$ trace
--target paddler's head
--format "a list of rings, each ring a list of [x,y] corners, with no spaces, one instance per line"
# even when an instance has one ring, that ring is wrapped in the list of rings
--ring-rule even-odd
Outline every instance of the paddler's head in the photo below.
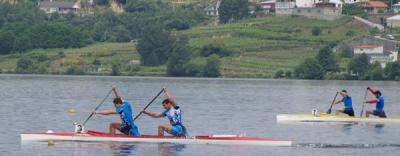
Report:
[[[162,101],[162,104],[164,108],[169,110],[170,109],[173,107],[171,101],[168,99],[166,99]]]
[[[378,99],[382,94],[380,90],[376,90],[378,91],[375,91],[375,95]]]
[[[340,93],[341,96],[344,97],[348,96],[347,90],[342,90]]]
[[[113,99],[113,104],[114,102],[115,107],[121,107],[123,104],[123,102],[121,98],[117,97]]]

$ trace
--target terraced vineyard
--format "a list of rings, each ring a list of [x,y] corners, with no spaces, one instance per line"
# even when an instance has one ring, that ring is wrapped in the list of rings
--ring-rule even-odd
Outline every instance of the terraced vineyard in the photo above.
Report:
[[[334,21],[325,21],[310,19],[302,17],[265,17],[246,20],[237,23],[214,26],[201,27],[197,27],[181,33],[190,37],[190,45],[196,48],[200,48],[205,45],[215,42],[222,42],[227,48],[237,51],[236,55],[232,57],[223,58],[222,65],[222,72],[224,77],[272,77],[275,72],[279,70],[290,71],[305,59],[315,55],[319,48],[330,43],[337,43],[357,36],[369,34],[369,29],[365,28],[361,28],[354,24],[351,18],[347,17]],[[321,29],[321,35],[312,35],[312,29],[317,27]]]

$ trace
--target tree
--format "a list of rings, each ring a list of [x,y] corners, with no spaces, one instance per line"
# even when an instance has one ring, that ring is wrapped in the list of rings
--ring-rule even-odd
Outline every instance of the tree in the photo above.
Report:
[[[232,20],[235,21],[248,17],[250,15],[249,12],[249,4],[248,0],[222,0],[218,12],[219,10],[219,19],[221,23],[226,23]]]
[[[167,74],[171,76],[186,76],[185,65],[185,64],[189,62],[192,56],[190,51],[187,45],[188,43],[188,39],[186,38],[180,38],[174,43],[171,55],[168,60],[167,65]]]
[[[221,75],[220,70],[219,72],[220,64],[220,60],[218,56],[214,54],[215,55],[212,55],[207,58],[207,62],[204,68],[203,75],[203,76],[208,77],[217,77]]]
[[[321,28],[317,27],[313,27],[312,30],[312,35],[315,36],[319,36],[321,33]]]
[[[171,54],[175,39],[174,37],[170,35],[170,33],[156,26],[152,26],[145,30],[143,37],[138,41],[137,48],[138,52],[141,57],[140,58],[143,65],[150,66],[162,65],[166,63],[170,54]]]
[[[375,61],[375,62],[372,63],[369,68],[368,75],[368,79],[373,80],[382,80],[384,77],[384,72],[382,68],[380,63]]]
[[[303,63],[296,67],[294,73],[295,77],[303,79],[314,79],[318,80],[323,79],[324,75],[324,70],[323,68],[316,59],[312,58],[307,58]]]
[[[360,79],[365,79],[365,78],[367,75],[370,63],[370,60],[368,56],[364,53],[363,54],[355,56],[349,63],[348,66],[348,70],[350,73],[351,74],[355,74]]]
[[[368,16],[367,12],[365,11],[361,8],[353,4],[343,4],[342,11],[343,14],[353,16],[355,16],[353,15],[358,16],[363,17],[363,18]]]
[[[151,12],[156,10],[156,4],[151,0],[130,0],[126,3],[125,7],[125,11],[132,13],[136,13]]]
[[[286,73],[282,70],[279,70],[275,73],[274,78],[280,79],[278,78],[283,78],[286,76],[284,74]]]
[[[215,54],[221,57],[231,56],[233,53],[232,51],[225,48],[225,45],[221,44],[212,43],[204,46],[203,46],[200,52],[203,57],[207,57],[211,55]]]
[[[354,54],[351,48],[347,47],[345,48],[341,51],[340,56],[344,58],[351,58],[355,55]]]
[[[333,53],[330,47],[328,46],[325,47],[319,50],[318,54],[317,54],[316,58],[324,70],[324,72],[337,72],[339,69],[339,67],[336,60],[334,58]]]
[[[17,62],[16,72],[19,73],[24,74],[31,73],[31,72],[30,68],[31,69],[33,65],[33,61],[32,59],[27,57],[22,57],[24,58],[20,58]]]
[[[384,72],[387,78],[387,79],[392,80],[400,80],[400,62],[398,61],[394,61],[396,62],[391,62],[387,63],[385,67]]]
[[[111,65],[113,66],[112,67],[111,70],[112,68],[111,75],[116,76],[117,76],[121,75],[121,71],[120,68],[121,68],[120,64],[116,63],[115,63]]]
[[[94,4],[99,5],[108,5],[108,0],[94,0]]]

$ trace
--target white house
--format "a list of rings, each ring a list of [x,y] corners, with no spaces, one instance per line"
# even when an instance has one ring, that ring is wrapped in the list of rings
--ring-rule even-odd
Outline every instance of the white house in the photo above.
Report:
[[[206,15],[211,16],[219,16],[219,10],[218,12],[221,2],[221,0],[219,0],[215,2],[211,5],[204,9],[204,10],[206,14]]]
[[[383,53],[383,46],[369,45],[360,45],[358,46],[354,46],[354,54],[360,54],[364,53],[368,55],[369,54],[379,54]]]
[[[40,1],[39,4],[39,8],[45,12],[47,14],[57,13],[60,14],[67,14],[71,12],[73,13],[77,13],[80,8],[80,4],[78,2],[70,1],[57,1],[51,0],[49,1]]]
[[[264,14],[268,14],[273,13],[275,12],[275,8],[276,0],[263,0],[265,1],[258,2],[257,5],[263,10]]]
[[[361,45],[357,46],[354,46],[354,54],[360,54],[364,53],[368,55],[371,63],[376,62],[376,61],[380,63],[382,67],[385,67],[388,62],[392,62],[397,61],[398,56],[398,52],[396,51],[385,51],[383,50],[383,46],[371,45]]]
[[[392,4],[392,9],[394,13],[399,13],[400,11],[400,2],[397,3],[393,5]]]
[[[352,4],[362,2],[366,2],[370,0],[344,0],[343,2],[346,4]]]

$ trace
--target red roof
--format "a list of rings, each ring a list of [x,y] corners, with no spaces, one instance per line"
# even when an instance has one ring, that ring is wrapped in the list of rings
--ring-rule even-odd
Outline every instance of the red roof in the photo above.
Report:
[[[381,46],[371,45],[360,45],[358,46],[354,46],[354,48],[360,48],[367,49],[371,49],[380,47]]]
[[[369,1],[368,4],[370,7],[379,8],[387,8],[388,7],[384,2],[378,1]]]

